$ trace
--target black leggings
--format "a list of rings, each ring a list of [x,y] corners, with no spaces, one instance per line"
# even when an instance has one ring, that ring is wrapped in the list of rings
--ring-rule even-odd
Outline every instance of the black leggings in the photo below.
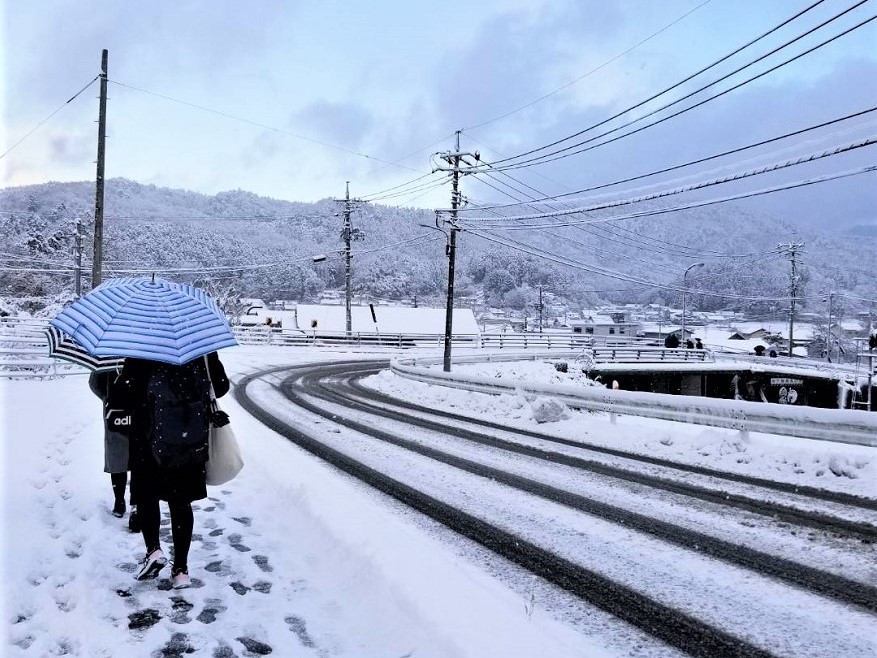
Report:
[[[174,568],[186,570],[188,553],[190,548],[193,531],[194,517],[190,502],[169,502],[169,506],[174,550]],[[159,533],[160,523],[159,499],[153,499],[140,503],[137,507],[137,512],[147,552],[160,547]]]
[[[124,502],[125,491],[127,483],[127,472],[122,472],[118,473],[111,473],[111,482],[116,502]]]

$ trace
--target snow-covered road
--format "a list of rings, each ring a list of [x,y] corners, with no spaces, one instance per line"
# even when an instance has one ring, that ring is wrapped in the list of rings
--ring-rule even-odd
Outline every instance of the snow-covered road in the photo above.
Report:
[[[677,651],[584,597],[569,591],[326,464],[248,416],[230,396],[223,401],[244,446],[247,465],[243,475],[199,504],[191,566],[198,587],[180,594],[129,579],[143,543],[108,514],[109,481],[102,473],[99,406],[80,377],[61,380],[3,383],[6,484],[4,506],[6,573],[5,609],[12,655],[181,655],[190,648],[198,655],[259,655],[271,648],[276,655],[363,656],[515,656],[676,655]],[[864,479],[831,474],[832,483],[810,463],[841,464],[864,478],[874,470],[872,451],[808,444],[802,451],[790,450],[774,438],[755,436],[736,455],[748,457],[727,468],[702,454],[704,446],[735,441],[733,434],[650,421],[612,423],[589,414],[539,426],[521,413],[520,401],[442,390],[381,374],[366,381],[386,393],[435,408],[503,421],[506,431],[467,427],[465,421],[444,418],[445,432],[380,416],[341,398],[321,399],[332,390],[366,402],[342,375],[319,390],[293,379],[284,387],[325,412],[322,416],[290,403],[280,387],[291,371],[252,380],[246,395],[281,422],[399,482],[650,601],[738,639],[741,647],[776,655],[874,655],[874,552],[867,538],[875,519],[873,507],[843,504],[844,497],[874,498]],[[797,495],[591,450],[575,441],[625,448],[687,464],[836,491],[839,501]],[[235,381],[269,367],[356,358],[352,354],[254,347],[229,349],[224,359]],[[807,515],[838,519],[865,534],[821,529],[805,521]],[[560,455],[559,462],[505,449],[506,442]],[[865,603],[843,602],[843,582],[862,588]],[[569,439],[561,444],[515,432],[516,427]],[[499,445],[473,443],[463,430],[490,435]],[[495,472],[497,479],[460,467],[464,460]],[[764,574],[760,554],[777,560],[776,573]],[[541,495],[515,484],[525,480],[545,489]],[[753,510],[738,503],[748,497],[767,507]],[[728,492],[728,501],[710,498],[710,490]],[[817,593],[821,581],[842,593]],[[570,500],[545,497],[548,489],[562,492]],[[439,461],[428,452],[440,452],[459,464]],[[656,486],[663,479],[679,483],[679,489]],[[699,532],[711,545],[691,546]],[[372,400],[367,403],[387,411],[393,404]],[[790,563],[802,567],[798,575],[783,572]],[[738,545],[740,555],[714,553]],[[770,505],[785,511],[770,518]]]

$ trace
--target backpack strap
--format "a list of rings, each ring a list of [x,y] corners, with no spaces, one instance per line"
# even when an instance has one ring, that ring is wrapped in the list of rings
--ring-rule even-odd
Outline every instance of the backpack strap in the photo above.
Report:
[[[218,410],[217,402],[210,374],[209,364],[207,355],[205,354],[203,357],[205,365],[207,377],[209,385],[210,393],[210,402],[211,410],[214,412]]]

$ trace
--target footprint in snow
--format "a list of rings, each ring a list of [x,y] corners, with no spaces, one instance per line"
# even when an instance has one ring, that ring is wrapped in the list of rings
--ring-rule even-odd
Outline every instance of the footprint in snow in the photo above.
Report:
[[[205,606],[195,619],[204,624],[209,624],[214,622],[219,614],[226,611],[227,607],[223,605],[222,599],[211,598],[205,600]]]
[[[179,658],[187,654],[192,654],[196,652],[196,648],[188,642],[188,636],[184,633],[178,632],[172,634],[171,639],[157,652],[153,655],[159,658]]]
[[[224,644],[220,644],[220,646],[216,647],[212,655],[212,658],[235,658],[236,656],[233,649],[229,646]]]
[[[214,537],[222,535],[224,533],[224,529],[218,528],[214,530],[212,530],[209,534],[209,536]]]
[[[270,593],[272,587],[272,583],[267,581],[262,581],[260,580],[253,584],[252,588],[256,591],[261,593],[266,594]]]
[[[248,651],[255,655],[267,655],[272,653],[273,649],[271,646],[248,637],[238,637],[237,640],[243,644]]]
[[[245,585],[238,581],[235,581],[229,584],[234,590],[237,594],[242,596],[246,594],[251,588]]]
[[[172,622],[179,624],[186,624],[191,622],[191,618],[188,616],[188,612],[194,608],[194,605],[190,603],[180,596],[171,597],[173,614],[170,618]]]
[[[252,519],[249,517],[232,517],[233,520],[245,526],[249,527],[252,523]]]
[[[128,615],[129,622],[128,627],[132,630],[137,630],[146,629],[157,623],[162,617],[160,613],[155,609],[151,608],[147,608]]]
[[[220,560],[212,562],[205,566],[205,570],[209,572],[214,573],[220,576],[226,576],[231,574],[231,569]]]
[[[313,648],[316,646],[313,640],[307,632],[305,621],[297,616],[291,615],[284,619],[290,629],[297,637],[299,641],[304,647]]]
[[[268,557],[263,555],[254,555],[253,559],[256,565],[264,572],[273,572],[273,567],[269,564]]]
[[[239,534],[235,533],[228,536],[228,542],[232,548],[243,553],[247,553],[253,550],[249,547],[241,543],[242,538]]]

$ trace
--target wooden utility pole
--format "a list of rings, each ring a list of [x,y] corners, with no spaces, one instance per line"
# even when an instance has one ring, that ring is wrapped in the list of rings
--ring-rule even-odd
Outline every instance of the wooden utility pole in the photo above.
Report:
[[[101,284],[102,277],[103,241],[104,182],[105,147],[106,127],[107,77],[108,69],[108,51],[104,48],[102,55],[100,82],[100,94],[98,128],[98,138],[95,203],[93,256],[91,285],[92,289]]]
[[[82,226],[81,219],[77,217],[76,222],[76,231],[74,241],[74,257],[75,261],[74,272],[74,287],[75,295],[77,299],[81,297],[81,280],[82,258]]]

